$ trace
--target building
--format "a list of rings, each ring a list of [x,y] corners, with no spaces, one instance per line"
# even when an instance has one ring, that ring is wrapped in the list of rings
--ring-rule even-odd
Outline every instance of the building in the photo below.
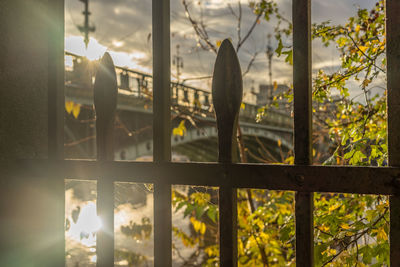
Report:
[[[277,96],[282,95],[289,90],[288,86],[284,84],[277,84],[276,88],[272,85],[260,84],[259,87],[259,91],[256,95],[256,105],[263,106],[264,106],[272,102],[274,96]],[[285,103],[287,103],[287,101],[280,101],[278,98],[278,102]]]

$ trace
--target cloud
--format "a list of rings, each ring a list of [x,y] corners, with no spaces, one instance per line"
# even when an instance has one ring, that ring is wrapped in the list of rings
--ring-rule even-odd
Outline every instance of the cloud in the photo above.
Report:
[[[152,57],[151,49],[152,45],[151,37],[152,25],[151,1],[137,0],[90,0],[91,21],[97,30],[89,35],[109,51],[113,51],[118,54],[121,62],[128,66],[135,66],[139,69],[151,71]],[[184,63],[182,78],[199,77],[211,75],[216,56],[214,52],[206,51],[198,47],[195,33],[191,24],[185,15],[185,12],[180,0],[171,0],[171,56],[176,55],[176,45],[180,44],[180,55],[183,59]],[[194,17],[199,20],[203,20],[212,43],[216,45],[217,41],[227,38],[231,38],[233,43],[237,43],[237,21],[226,4],[231,4],[233,10],[237,11],[237,0],[186,0],[190,3],[190,9]],[[265,53],[267,42],[267,33],[272,33],[275,21],[260,20],[251,36],[244,44],[238,54],[243,71],[255,52],[259,53],[250,72],[245,78],[245,90],[249,90],[252,82],[256,85],[268,82],[268,65]],[[357,7],[370,8],[375,4],[376,0],[337,0],[333,1],[325,0],[313,0],[312,5],[312,22],[318,22],[330,20],[334,23],[345,23],[347,18],[356,14]],[[66,37],[81,36],[76,26],[83,23],[82,11],[83,7],[81,2],[76,0],[66,0]],[[313,43],[313,65],[327,67],[337,65],[339,55],[333,46],[326,48],[319,44]],[[292,82],[292,67],[284,63],[284,59],[273,57],[273,79],[279,82]],[[242,38],[254,22],[255,17],[248,5],[248,0],[243,0],[241,30]],[[277,0],[278,6],[287,18],[291,20],[291,0]],[[210,86],[206,79],[191,83],[204,88]],[[172,74],[176,74],[175,67],[171,65]],[[276,42],[272,42],[273,47],[277,46]],[[287,39],[287,45],[292,41]],[[127,59],[120,59],[126,55]],[[70,49],[69,44],[65,48]],[[133,61],[130,65],[128,61]]]

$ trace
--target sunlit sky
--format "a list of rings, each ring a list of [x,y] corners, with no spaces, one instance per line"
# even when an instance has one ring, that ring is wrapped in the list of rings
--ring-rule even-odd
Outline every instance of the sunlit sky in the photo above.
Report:
[[[90,21],[96,28],[95,32],[90,34],[90,42],[87,52],[83,43],[83,38],[76,26],[83,24],[83,4],[78,0],[66,0],[66,38],[65,42],[66,50],[81,55],[86,55],[90,59],[97,59],[106,51],[110,52],[117,66],[124,66],[147,73],[151,73],[152,66],[151,47],[151,0],[89,0],[89,8],[91,12]],[[184,62],[181,79],[208,76],[212,74],[212,70],[216,55],[212,52],[203,50],[196,46],[196,40],[194,31],[184,12],[181,0],[171,0],[171,56],[176,55],[176,45],[180,44],[180,54]],[[237,21],[228,8],[229,3],[236,12],[238,0],[187,0],[190,5],[191,14],[198,20],[202,11],[203,16],[211,41],[214,43],[225,38],[231,38],[235,44],[237,40]],[[243,71],[255,52],[259,53],[248,75],[244,78],[245,92],[250,90],[251,85],[257,88],[259,84],[268,84],[266,49],[267,42],[266,35],[273,32],[274,21],[268,22],[261,20],[238,54]],[[365,8],[371,8],[377,0],[312,0],[312,22],[319,22],[329,20],[335,23],[345,23],[347,18],[354,15],[358,6]],[[337,69],[339,65],[339,57],[334,46],[327,48],[313,41],[313,68],[323,68],[328,71]],[[292,83],[292,67],[284,63],[284,59],[273,57],[273,80],[279,83]],[[240,0],[243,6],[242,35],[246,34],[255,17],[248,6],[248,0]],[[287,19],[291,19],[291,0],[277,0],[278,6]],[[210,80],[193,80],[192,85],[208,89]],[[173,80],[176,76],[176,68],[171,65]],[[276,49],[277,43],[272,41],[272,47]],[[291,40],[287,39],[285,44],[290,44]]]

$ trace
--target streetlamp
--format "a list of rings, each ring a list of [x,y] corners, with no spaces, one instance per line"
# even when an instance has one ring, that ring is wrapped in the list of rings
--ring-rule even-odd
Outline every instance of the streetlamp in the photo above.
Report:
[[[272,103],[273,96],[272,93],[273,89],[272,74],[272,64],[273,50],[271,46],[271,34],[267,34],[268,42],[266,49],[266,54],[268,61],[269,79],[269,88],[267,96],[267,101],[268,103]]]
[[[183,64],[183,59],[180,55],[179,50],[180,47],[178,43],[176,46],[176,55],[173,56],[173,65],[176,66],[176,72],[177,82],[179,85],[180,81],[181,69],[183,69],[184,65]]]

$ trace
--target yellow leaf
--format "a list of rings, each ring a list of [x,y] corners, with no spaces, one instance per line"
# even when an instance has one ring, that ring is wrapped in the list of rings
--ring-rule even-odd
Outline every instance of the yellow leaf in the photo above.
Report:
[[[348,224],[344,223],[340,225],[340,227],[346,230],[350,229],[351,228]]]
[[[382,227],[378,229],[377,234],[377,239],[380,240],[384,241],[388,240],[388,237],[383,227]]]
[[[329,249],[328,254],[329,255],[335,255],[336,253],[336,249]]]
[[[173,135],[176,136],[183,136],[183,131],[182,130],[178,128],[174,128],[173,131]]]
[[[371,82],[371,80],[367,79],[365,79],[362,84],[363,84],[364,87],[367,87]]]
[[[333,211],[340,207],[341,206],[340,203],[335,203],[335,204],[330,206],[328,210],[329,212],[329,214]]]
[[[329,248],[327,249],[321,253],[323,254],[327,254],[329,256],[335,255],[336,254],[336,250],[331,248]]]
[[[320,230],[325,232],[329,232],[330,229],[329,226],[328,226],[324,224],[325,225],[320,226]]]
[[[359,46],[359,48],[364,54],[368,49],[368,47],[366,46]]]
[[[275,80],[273,83],[273,89],[274,91],[277,90],[278,86],[278,84]]]
[[[185,120],[182,120],[178,126],[173,129],[173,135],[184,136],[186,134],[187,130],[185,126]]]
[[[359,26],[361,25],[357,25],[355,29],[355,33],[356,31],[358,33],[359,32],[361,27]]]
[[[376,208],[379,212],[383,213],[384,211],[388,206],[388,204],[386,203],[382,203],[384,204],[380,204],[376,206]]]
[[[200,232],[203,236],[204,235],[206,231],[206,227],[205,223],[201,222]]]
[[[280,148],[281,146],[281,141],[282,140],[278,139],[277,143]]]
[[[216,42],[217,47],[220,47],[222,42],[223,41],[219,40]]]
[[[238,239],[238,253],[239,255],[243,255],[244,254],[244,250],[243,243],[241,239]]]
[[[245,110],[245,103],[242,102],[240,108],[244,110]]]
[[[293,165],[294,163],[294,157],[292,156],[287,158],[286,157],[285,162],[286,164]]]
[[[347,41],[346,38],[342,37],[343,38],[339,38],[339,40],[337,42],[339,47],[341,47],[345,46]]]
[[[205,223],[202,222],[197,220],[195,217],[191,217],[190,220],[192,224],[195,231],[201,233],[203,236],[205,232],[206,231],[206,227]]]
[[[80,113],[80,111],[81,105],[79,104],[74,104],[73,106],[72,113],[75,118],[76,119],[77,119]]]
[[[195,231],[197,232],[198,226],[198,221],[194,218],[196,217],[192,217],[190,218],[190,222],[191,222],[193,226]]]
[[[66,101],[65,104],[65,109],[69,115],[71,113],[74,106],[74,103],[71,101]]]

